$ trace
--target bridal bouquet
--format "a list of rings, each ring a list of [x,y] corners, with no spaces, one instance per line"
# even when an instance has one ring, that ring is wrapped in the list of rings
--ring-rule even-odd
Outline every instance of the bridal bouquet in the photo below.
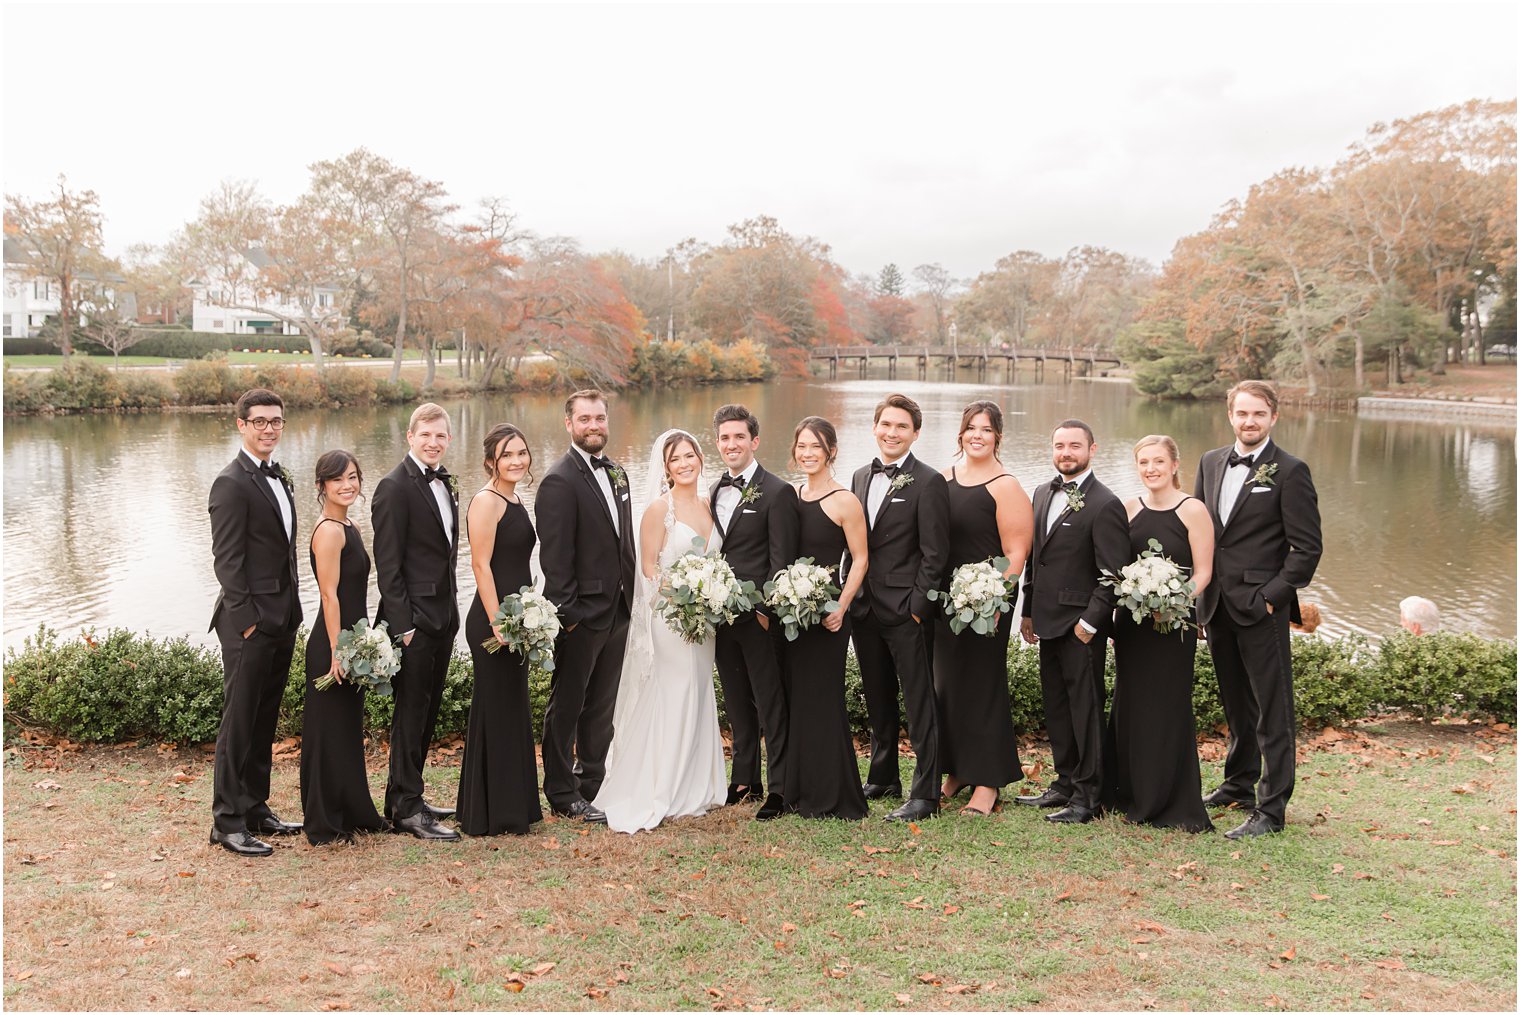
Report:
[[[817,565],[811,557],[802,557],[776,574],[773,579],[764,584],[765,604],[773,609],[784,626],[784,633],[787,641],[794,641],[800,633],[819,622],[824,614],[837,611],[841,605],[833,597],[839,594],[840,588],[832,583],[833,566],[825,567]]]
[[[969,627],[977,634],[991,636],[995,634],[999,614],[1010,612],[1016,593],[1016,582],[1003,576],[1010,563],[1005,556],[983,561],[963,564],[953,572],[948,592],[932,589],[926,594],[930,600],[942,603],[953,633],[958,634]]]
[[[1183,568],[1162,554],[1163,547],[1157,539],[1150,539],[1146,550],[1134,561],[1120,569],[1117,575],[1104,569],[1101,584],[1114,588],[1118,596],[1116,607],[1130,612],[1135,623],[1139,624],[1146,615],[1150,616],[1155,630],[1164,633],[1182,630],[1192,626],[1195,584],[1186,575]]]
[[[752,610],[761,600],[753,582],[739,580],[728,563],[717,552],[703,553],[704,541],[695,538],[693,549],[675,560],[665,573],[665,582],[660,589],[661,599],[656,608],[671,629],[689,643],[699,643],[713,636],[719,624],[732,624],[742,613]]]
[[[400,670],[400,657],[396,652],[385,621],[372,628],[367,618],[362,618],[349,629],[342,630],[338,638],[335,654],[342,671],[345,682],[369,689],[382,696],[392,696],[391,680]],[[330,673],[316,679],[313,686],[318,690],[327,690],[337,683],[336,678]]]
[[[525,585],[516,593],[503,598],[492,620],[492,628],[499,633],[506,644],[492,636],[481,643],[488,653],[493,653],[504,647],[523,655],[531,667],[550,672],[554,671],[553,648],[561,627],[556,607],[541,593]]]

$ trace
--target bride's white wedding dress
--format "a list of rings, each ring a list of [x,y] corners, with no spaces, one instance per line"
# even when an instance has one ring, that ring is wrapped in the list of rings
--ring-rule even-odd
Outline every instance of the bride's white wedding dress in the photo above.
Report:
[[[593,804],[605,812],[611,830],[630,833],[654,828],[668,818],[701,815],[726,803],[726,773],[713,684],[714,644],[711,639],[692,645],[673,632],[653,608],[659,595],[641,574],[614,716],[614,734],[607,761],[607,774]],[[658,560],[662,572],[702,537],[688,525],[676,519],[667,499],[666,539]],[[721,541],[715,525],[705,545],[708,551],[716,548]]]

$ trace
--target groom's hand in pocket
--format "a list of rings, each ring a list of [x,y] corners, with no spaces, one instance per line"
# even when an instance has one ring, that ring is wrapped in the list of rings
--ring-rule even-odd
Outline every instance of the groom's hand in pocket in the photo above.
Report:
[[[757,612],[755,614],[757,621],[763,630],[768,631],[769,629],[769,622],[767,617],[761,613]]]
[[[251,626],[242,632],[242,638],[245,640],[250,637],[255,630],[257,625],[251,625]]]

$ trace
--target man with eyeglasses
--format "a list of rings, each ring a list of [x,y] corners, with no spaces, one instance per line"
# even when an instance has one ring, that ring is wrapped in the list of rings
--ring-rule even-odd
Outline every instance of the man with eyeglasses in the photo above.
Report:
[[[236,458],[217,476],[208,495],[214,567],[221,590],[210,623],[221,645],[224,668],[224,698],[214,763],[212,843],[245,858],[271,855],[272,847],[259,836],[299,834],[302,824],[283,822],[268,808],[272,746],[283,689],[289,674],[297,632],[302,619],[297,574],[295,503],[290,475],[270,458],[284,430],[283,402],[275,392],[257,387],[243,394],[236,406],[236,424],[242,443]]]

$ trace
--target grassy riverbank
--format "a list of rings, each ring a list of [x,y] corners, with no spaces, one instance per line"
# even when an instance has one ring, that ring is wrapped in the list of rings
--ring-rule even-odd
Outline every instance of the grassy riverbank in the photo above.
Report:
[[[6,753],[5,994],[7,1008],[612,1009],[894,1009],[1514,1009],[1515,999],[1515,748],[1513,735],[1487,726],[1399,723],[1352,730],[1306,744],[1286,833],[1253,843],[1127,827],[1114,816],[1078,829],[1053,827],[1022,807],[982,820],[947,816],[912,829],[882,823],[752,822],[748,808],[732,808],[632,837],[550,820],[529,835],[431,846],[385,835],[327,850],[285,839],[269,861],[239,861],[206,844],[211,768],[207,749],[18,747]],[[297,746],[284,743],[277,758],[272,804],[289,817],[298,813]],[[451,800],[457,780],[457,744],[434,750],[428,780],[434,800]],[[384,753],[369,755],[371,787],[384,785]],[[1204,744],[1206,780],[1217,774],[1218,742]],[[1043,744],[1026,746],[1025,764],[1049,766]]]

